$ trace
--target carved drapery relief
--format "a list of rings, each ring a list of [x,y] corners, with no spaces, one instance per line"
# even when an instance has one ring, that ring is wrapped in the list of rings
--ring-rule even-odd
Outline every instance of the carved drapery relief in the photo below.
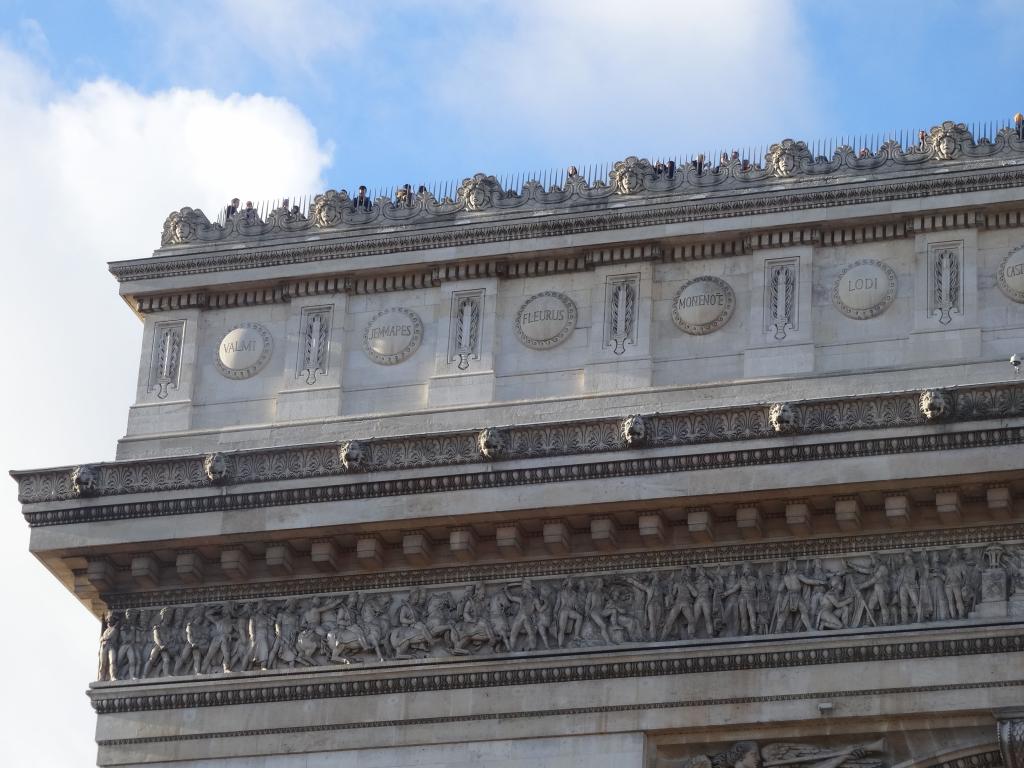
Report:
[[[605,302],[604,347],[611,347],[616,355],[624,354],[627,345],[635,345],[637,337],[637,321],[639,306],[639,274],[610,276],[606,281]]]
[[[148,392],[156,392],[157,399],[165,399],[168,395],[169,390],[178,390],[181,367],[181,358],[184,338],[185,320],[159,322],[154,325]]]
[[[799,260],[795,259],[769,260],[765,262],[764,317],[765,331],[774,333],[775,340],[783,340],[786,336],[787,330],[796,330],[798,326],[798,294]]]
[[[470,367],[471,361],[480,359],[483,317],[484,289],[453,293],[449,329],[449,339],[447,361],[449,365],[454,363],[459,370],[464,371]]]
[[[332,306],[303,307],[300,317],[300,333],[298,347],[296,369],[296,378],[303,379],[310,385],[316,384],[317,375],[327,375],[333,312]]]
[[[945,325],[951,322],[953,314],[963,314],[963,242],[954,242],[930,244],[928,248],[928,317],[939,314],[939,323]]]
[[[554,648],[608,648],[629,643],[697,641],[723,637],[758,637],[955,621],[992,614],[983,609],[996,601],[983,591],[984,574],[995,569],[1004,574],[1006,590],[999,599],[1024,602],[1024,545],[1002,544],[985,550],[952,548],[797,561],[793,559],[689,566],[653,571],[624,571],[583,577],[527,578],[511,582],[305,596],[212,605],[168,606],[158,609],[113,611],[105,622],[100,640],[100,675],[107,678],[158,676],[295,667],[433,656],[478,656]]]

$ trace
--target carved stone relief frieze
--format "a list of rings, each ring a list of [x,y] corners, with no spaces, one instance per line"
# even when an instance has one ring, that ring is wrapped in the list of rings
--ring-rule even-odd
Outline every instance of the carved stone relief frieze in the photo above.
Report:
[[[269,331],[262,324],[246,322],[238,325],[227,332],[218,345],[214,359],[218,371],[228,379],[248,379],[258,374],[270,360],[273,350],[273,339]]]
[[[1012,300],[1019,303],[1024,303],[1024,244],[1020,244],[1010,250],[999,265],[997,277],[1000,288],[1005,295]]]
[[[478,290],[456,292],[452,294],[447,361],[449,365],[455,365],[458,370],[463,371],[468,370],[472,361],[480,361],[485,292],[482,288]]]
[[[776,340],[785,340],[787,331],[798,330],[798,306],[799,258],[766,260],[765,265],[765,284],[763,300],[764,306],[764,331],[773,333]]]
[[[384,310],[376,314],[368,323],[363,333],[363,348],[367,355],[373,362],[383,365],[392,365],[400,363],[412,356],[420,346],[423,336],[423,323],[416,313],[406,308],[398,307]]]
[[[880,261],[869,259],[856,261],[845,268],[836,279],[833,285],[832,298],[834,306],[844,315],[850,318],[861,320],[875,317],[883,313],[895,300],[897,289],[897,277],[895,271],[888,265]]]
[[[607,278],[605,296],[604,348],[611,348],[615,355],[623,354],[627,346],[635,345],[637,340],[637,323],[639,308],[639,288],[640,278],[639,274],[611,276]]]
[[[721,752],[658,761],[659,768],[879,768],[893,764],[886,756],[887,748],[885,738],[868,741],[835,745],[821,745],[804,742],[771,743],[762,745],[755,741],[740,741]]]
[[[706,335],[724,326],[732,316],[735,305],[735,294],[731,286],[723,279],[712,276],[703,276],[690,280],[683,284],[674,297],[672,313],[673,320],[679,329],[690,335]]]
[[[319,306],[317,307],[305,307],[301,311],[295,378],[302,379],[309,385],[315,384],[318,375],[327,375],[333,316],[333,306]]]
[[[577,307],[574,301],[565,294],[554,291],[544,291],[530,297],[521,305],[514,320],[516,335],[520,342],[526,346],[535,349],[549,349],[559,345],[569,337],[575,329],[577,320]]]
[[[927,258],[927,279],[928,317],[938,316],[939,324],[946,325],[950,323],[953,315],[962,315],[964,310],[963,262],[964,248],[963,241],[929,244]]]
[[[166,399],[169,391],[178,389],[180,377],[185,328],[185,320],[160,321],[154,325],[149,380],[147,392],[155,392],[158,399]]]
[[[707,642],[726,637],[766,638],[784,634],[804,634],[917,625],[954,626],[968,619],[998,615],[985,607],[1024,603],[1024,545],[1007,543],[982,549],[953,547],[798,560],[793,558],[689,565],[666,569],[516,579],[512,581],[375,590],[210,603],[116,610],[107,614],[100,640],[100,679],[116,679],[306,667],[430,657],[484,656],[559,648],[608,649],[633,643]],[[1003,581],[998,594],[983,585],[995,572]]]

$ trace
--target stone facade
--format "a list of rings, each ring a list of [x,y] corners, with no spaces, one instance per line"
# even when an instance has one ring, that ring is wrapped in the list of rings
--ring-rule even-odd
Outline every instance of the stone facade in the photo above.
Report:
[[[343,189],[318,196],[308,214],[281,209],[262,219],[245,210],[219,225],[191,207],[170,214],[154,257],[111,265],[122,294],[145,322],[137,394],[115,462],[13,472],[35,553],[100,620],[97,678],[91,687],[101,766],[530,765],[744,768],[809,765],[825,768],[1023,768],[1024,702],[1024,384],[1007,360],[1024,349],[1024,140],[1011,128],[978,142],[964,126],[947,121],[905,148],[892,141],[863,156],[844,146],[827,159],[789,138],[772,146],[763,163],[665,169],[632,157],[614,165],[606,181],[569,173],[562,184],[507,190],[492,176],[477,173],[443,201],[423,192],[358,205]]]

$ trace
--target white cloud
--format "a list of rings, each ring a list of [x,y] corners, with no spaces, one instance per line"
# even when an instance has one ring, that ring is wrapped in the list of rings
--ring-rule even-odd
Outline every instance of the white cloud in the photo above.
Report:
[[[587,0],[523,0],[515,4],[491,3],[466,41],[450,41],[458,52],[456,61],[433,72],[443,102],[474,126],[479,136],[541,134],[547,142],[599,158],[614,150],[636,152],[726,149],[735,142],[778,140],[787,131],[814,121],[812,68],[801,51],[801,24],[792,3],[730,0],[707,3],[655,0],[597,3]]]
[[[208,92],[176,90],[146,95],[114,81],[88,82],[72,92],[62,92],[25,59],[0,45],[0,145],[5,153],[0,184],[0,209],[4,210],[0,257],[7,290],[0,308],[2,326],[0,400],[5,405],[4,438],[0,443],[0,469],[23,468],[109,459],[123,430],[137,372],[141,325],[116,296],[116,284],[106,271],[106,261],[148,256],[158,244],[162,222],[168,211],[186,204],[206,208],[211,214],[233,194],[260,199],[323,188],[321,176],[331,157],[307,119],[287,102],[256,96],[215,97]],[[95,672],[96,621],[28,554],[27,529],[18,509],[14,484],[7,481],[0,494],[0,577],[6,585],[5,612],[10,630],[0,635],[0,656],[9,660],[6,685],[19,696],[5,697],[0,718],[9,733],[4,756],[18,766],[90,765],[94,718],[82,689]]]
[[[215,3],[199,0],[181,0],[171,5],[140,0],[116,0],[116,5],[130,16],[146,21],[158,35],[160,54],[168,68],[177,75],[187,73],[200,76],[203,82],[228,83],[246,79],[246,69],[255,61],[263,61],[277,74],[286,77],[297,72],[315,80],[318,74],[315,66],[320,59],[344,56],[357,49],[369,32],[369,6],[365,3],[341,0],[219,0]]]

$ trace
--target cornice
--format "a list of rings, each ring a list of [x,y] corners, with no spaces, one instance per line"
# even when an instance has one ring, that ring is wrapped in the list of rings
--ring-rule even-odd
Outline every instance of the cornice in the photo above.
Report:
[[[760,541],[537,560],[521,560],[427,568],[407,568],[377,572],[326,575],[285,580],[197,585],[179,588],[104,594],[108,609],[145,608],[293,597],[321,594],[403,589],[483,582],[507,582],[526,578],[535,579],[554,578],[584,574],[643,571],[699,565],[714,566],[747,562],[826,559],[875,552],[934,549],[944,547],[980,547],[990,544],[1024,539],[1024,523],[1005,523],[929,530],[891,531],[882,533],[820,537],[786,541]]]
[[[385,675],[353,675],[340,671],[299,682],[292,673],[251,674],[244,683],[235,678],[233,687],[210,685],[226,679],[220,675],[184,682],[95,683],[89,693],[95,712],[102,714],[268,703],[440,691],[737,671],[959,657],[1024,651],[1024,635],[1018,630],[993,634],[977,631],[931,632],[923,638],[920,633],[900,633],[893,637],[881,633],[845,643],[793,643],[792,647],[760,648],[750,644],[725,651],[662,649],[647,652],[647,657],[636,658],[637,650],[632,648],[626,661],[609,653],[600,653],[598,658],[574,656],[561,659],[503,659],[500,666],[462,662],[452,668],[439,665],[424,670],[408,667]],[[1011,679],[997,682],[958,684],[965,689],[1024,685],[1024,680]],[[957,689],[957,685],[915,687],[915,692]],[[862,693],[866,695],[900,692],[887,689]],[[742,697],[721,702],[742,701]],[[701,706],[696,701],[686,706]],[[832,692],[826,698],[840,695]]]
[[[812,400],[788,404],[795,420],[784,427],[772,423],[770,404],[644,415],[646,435],[640,443],[626,437],[623,427],[625,417],[561,422],[499,428],[504,444],[499,460],[543,459],[657,448],[685,447],[755,440],[776,440],[780,445],[758,450],[499,471],[387,481],[274,492],[277,497],[299,494],[303,499],[316,500],[337,495],[359,498],[393,494],[387,489],[408,488],[411,493],[450,490],[613,476],[752,465],[782,461],[802,461],[843,456],[858,450],[876,450],[848,442],[793,446],[791,437],[925,426],[934,423],[920,408],[920,391],[834,399]],[[228,462],[228,475],[216,479],[217,486],[287,480],[302,480],[343,475],[354,477],[414,469],[486,464],[489,460],[480,451],[477,431],[459,431],[218,454]],[[202,489],[215,484],[204,469],[205,456],[101,464],[90,467],[96,480],[87,492],[75,484],[76,467],[11,472],[19,485],[19,499],[24,505],[72,500],[86,495],[104,498],[131,494]],[[1009,383],[945,389],[953,408],[943,423],[954,424],[1024,416],[1024,383]],[[99,520],[151,515],[166,502],[92,506],[91,514],[116,515]],[[70,510],[25,511],[31,525],[61,524],[90,511]],[[929,449],[929,440],[919,437],[894,443],[896,453]],[[178,501],[197,510],[215,502],[199,498]],[[342,457],[353,445],[358,446],[359,461]],[[1005,429],[996,440],[1017,440]],[[244,497],[263,497],[257,491]]]
[[[821,208],[828,209],[844,206],[1019,187],[1024,185],[1024,168],[972,168],[964,166],[936,168],[937,173],[909,178],[897,175],[880,180],[861,177],[848,179],[857,184],[839,185],[823,176],[811,190],[806,189],[808,179],[781,180],[782,189],[726,190],[717,195],[701,193],[698,201],[679,194],[674,201],[662,194],[635,201],[622,201],[613,209],[578,211],[567,207],[555,213],[530,212],[528,217],[512,220],[484,216],[477,226],[466,222],[457,227],[432,225],[427,231],[395,233],[393,225],[375,235],[365,229],[355,231],[345,239],[338,239],[342,232],[324,229],[324,241],[310,245],[283,245],[276,248],[263,247],[266,241],[251,239],[251,248],[198,252],[191,248],[177,255],[174,247],[152,259],[112,263],[109,270],[119,282],[313,263],[400,252],[462,247],[491,243],[620,230]]]

